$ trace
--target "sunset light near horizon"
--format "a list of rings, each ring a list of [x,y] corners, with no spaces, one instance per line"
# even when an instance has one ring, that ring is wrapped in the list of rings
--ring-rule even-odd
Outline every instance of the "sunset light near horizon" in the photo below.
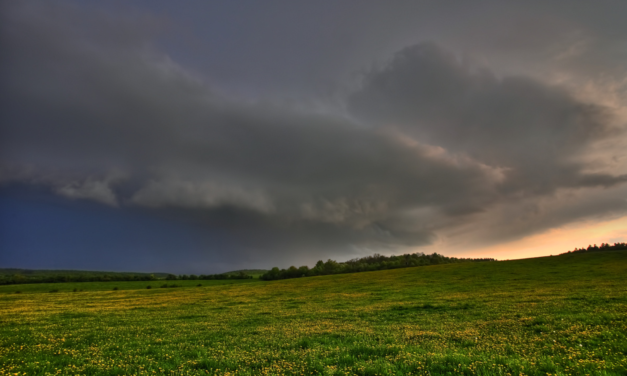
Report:
[[[591,245],[622,243],[627,239],[627,217],[622,217],[617,219],[599,223],[587,222],[568,225],[559,228],[551,229],[544,233],[526,237],[517,241],[488,247],[484,247],[468,251],[466,257],[484,257],[495,258],[499,260],[530,258],[561,254]],[[446,248],[442,247],[436,251],[446,253]]]

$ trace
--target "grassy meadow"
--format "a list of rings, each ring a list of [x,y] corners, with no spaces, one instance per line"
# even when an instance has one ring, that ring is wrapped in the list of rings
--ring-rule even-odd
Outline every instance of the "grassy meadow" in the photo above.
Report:
[[[513,261],[453,264],[274,281],[246,280],[208,281],[168,281],[180,287],[160,288],[166,282],[98,282],[0,286],[0,375],[422,375],[627,375],[627,251],[586,253]]]

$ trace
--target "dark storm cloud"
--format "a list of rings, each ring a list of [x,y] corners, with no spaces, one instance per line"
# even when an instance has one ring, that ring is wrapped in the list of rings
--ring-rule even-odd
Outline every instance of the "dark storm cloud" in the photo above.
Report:
[[[563,74],[565,69],[587,79],[598,75],[625,76],[625,52],[624,45],[627,28],[623,15],[627,12],[627,2],[603,0],[593,2],[545,1],[504,2],[496,0],[458,1],[452,2],[400,0],[392,4],[374,0],[331,2],[293,2],[282,0],[266,1],[262,3],[192,2],[186,7],[175,6],[166,1],[155,0],[147,1],[136,0],[128,2],[168,17],[177,27],[165,38],[164,45],[187,67],[206,72],[213,82],[233,90],[266,96],[270,93],[303,99],[314,93],[322,97],[342,90],[356,73],[406,46],[425,40],[435,40],[457,52],[463,52],[482,61],[488,61],[499,73],[552,74],[558,67]]]
[[[12,173],[13,179],[49,185],[55,193],[74,199],[92,199],[109,205],[142,206],[164,213],[181,211],[210,225],[224,227],[254,241],[258,248],[283,248],[280,243],[302,243],[301,248],[380,247],[425,244],[432,235],[429,220],[405,214],[413,208],[430,207],[436,212],[451,213],[478,211],[491,200],[500,172],[469,158],[454,156],[437,147],[425,145],[389,130],[372,130],[346,120],[263,102],[245,103],[221,97],[143,40],[144,31],[102,16],[87,20],[92,37],[83,35],[71,14],[56,16],[57,22],[42,22],[37,18],[21,19],[16,15],[5,26],[3,48],[9,57],[3,64],[3,161],[6,175]],[[129,41],[117,41],[119,34],[129,35]]]
[[[499,230],[496,219],[525,205],[549,208],[548,202],[565,190],[602,189],[620,186],[627,178],[597,159],[590,163],[589,153],[601,142],[624,139],[619,118],[610,107],[577,99],[567,88],[553,86],[525,76],[499,76],[486,68],[470,63],[434,43],[423,43],[401,50],[388,63],[366,74],[360,88],[343,100],[350,115],[308,109],[309,101],[290,105],[276,101],[228,96],[206,83],[205,76],[188,71],[154,42],[166,23],[161,19],[134,15],[124,18],[105,11],[86,11],[72,5],[5,3],[2,10],[0,88],[0,184],[22,183],[47,187],[51,193],[75,200],[90,200],[128,211],[134,210],[220,231],[226,264],[261,254],[268,259],[314,260],[320,257],[369,253],[428,244],[439,235],[477,218]],[[593,202],[543,221],[532,217],[507,231],[512,238],[541,230],[529,221],[552,226],[599,213]],[[266,60],[277,60],[276,69],[290,60],[268,53]],[[607,213],[621,206],[599,205]],[[374,14],[370,5],[364,14]]]
[[[465,64],[454,55],[434,44],[422,44],[401,50],[388,65],[367,75],[362,89],[351,97],[349,108],[364,121],[376,125],[395,125],[414,138],[467,155],[489,165],[503,168],[505,176],[502,189],[511,193],[552,193],[555,189],[591,186],[610,186],[627,181],[627,176],[584,172],[588,167],[585,163],[576,161],[575,157],[583,154],[591,144],[608,138],[622,135],[622,130],[617,124],[610,109],[593,103],[582,103],[562,88],[549,86],[525,77],[510,77],[498,78],[489,70]]]

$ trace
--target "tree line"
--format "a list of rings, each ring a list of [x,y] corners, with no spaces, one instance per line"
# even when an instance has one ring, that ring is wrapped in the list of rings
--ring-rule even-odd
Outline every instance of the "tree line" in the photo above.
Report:
[[[172,274],[168,274],[165,279],[168,280],[218,280],[241,279],[251,279],[254,277],[244,272],[239,272],[237,273],[226,273],[222,274],[202,275],[179,275],[179,276]]]
[[[627,250],[627,243],[622,243],[618,242],[611,245],[608,243],[603,243],[599,246],[595,245],[590,245],[586,248],[576,248],[572,251],[567,252],[562,254],[578,253],[583,252],[595,252],[602,251],[623,250]]]
[[[11,275],[0,275],[0,285],[20,284],[41,283],[53,283],[76,282],[97,282],[120,281],[150,281],[158,279],[153,275],[119,275],[113,274],[109,275],[105,274],[99,275],[101,274],[81,274],[77,275],[65,274],[30,275],[16,274]]]
[[[463,258],[447,257],[436,253],[430,254],[419,253],[399,255],[400,256],[385,256],[378,254],[361,258],[357,258],[344,262],[338,262],[330,259],[325,262],[321,260],[311,269],[307,266],[302,266],[298,268],[292,266],[286,269],[274,268],[258,277],[263,280],[275,280],[323,275],[359,272],[422,266],[466,262],[477,262],[496,261],[492,258]]]
[[[135,281],[178,280],[217,280],[240,279],[250,279],[254,277],[242,272],[234,274],[193,275],[179,275],[169,274],[164,278],[158,278],[151,274],[101,274],[97,273],[65,274],[56,274],[48,272],[44,275],[30,275],[20,274],[0,275],[0,285],[26,284],[35,283],[53,283],[76,282],[101,282],[118,281],[122,282]]]

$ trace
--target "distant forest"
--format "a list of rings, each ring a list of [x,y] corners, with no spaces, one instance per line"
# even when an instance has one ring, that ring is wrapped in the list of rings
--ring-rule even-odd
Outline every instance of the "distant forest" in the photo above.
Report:
[[[258,277],[263,280],[274,280],[333,274],[350,273],[420,266],[444,264],[468,262],[477,262],[496,261],[492,258],[462,258],[448,257],[435,253],[429,255],[422,253],[414,253],[388,257],[378,254],[361,258],[357,258],[344,262],[338,262],[329,259],[325,263],[321,260],[310,270],[307,265],[297,268],[292,265],[289,269],[280,269],[277,267]]]
[[[435,253],[431,254],[416,253],[396,256],[385,256],[377,254],[361,258],[357,258],[344,262],[338,262],[330,259],[325,262],[321,260],[311,269],[307,266],[296,267],[292,266],[286,269],[275,267],[259,276],[261,280],[276,280],[312,276],[370,271],[432,265],[469,262],[477,262],[496,261],[491,258],[462,258],[448,257]],[[130,281],[181,280],[209,280],[252,279],[252,274],[258,274],[263,270],[249,270],[207,275],[179,275],[160,273],[151,274],[145,273],[135,273],[47,270],[0,269],[0,285],[36,283],[87,282]],[[578,248],[561,254],[627,250],[627,243],[603,243],[599,246],[590,244],[587,248]]]
[[[29,283],[52,283],[75,282],[97,282],[120,281],[144,281],[167,280],[216,280],[239,279],[249,279],[253,277],[243,272],[239,272],[227,274],[199,275],[179,275],[160,273],[155,274],[139,273],[94,272],[82,271],[57,271],[49,270],[43,271],[15,269],[0,269],[0,285],[26,284]]]
[[[615,243],[611,245],[608,243],[602,243],[601,246],[594,245],[590,245],[586,248],[576,248],[572,251],[567,252],[562,254],[578,253],[583,252],[597,252],[602,251],[623,250],[627,250],[627,243]]]
[[[229,272],[220,274],[204,275],[177,275],[170,274],[164,279],[169,280],[217,280],[240,279],[251,279],[254,277],[243,271],[237,272]]]

